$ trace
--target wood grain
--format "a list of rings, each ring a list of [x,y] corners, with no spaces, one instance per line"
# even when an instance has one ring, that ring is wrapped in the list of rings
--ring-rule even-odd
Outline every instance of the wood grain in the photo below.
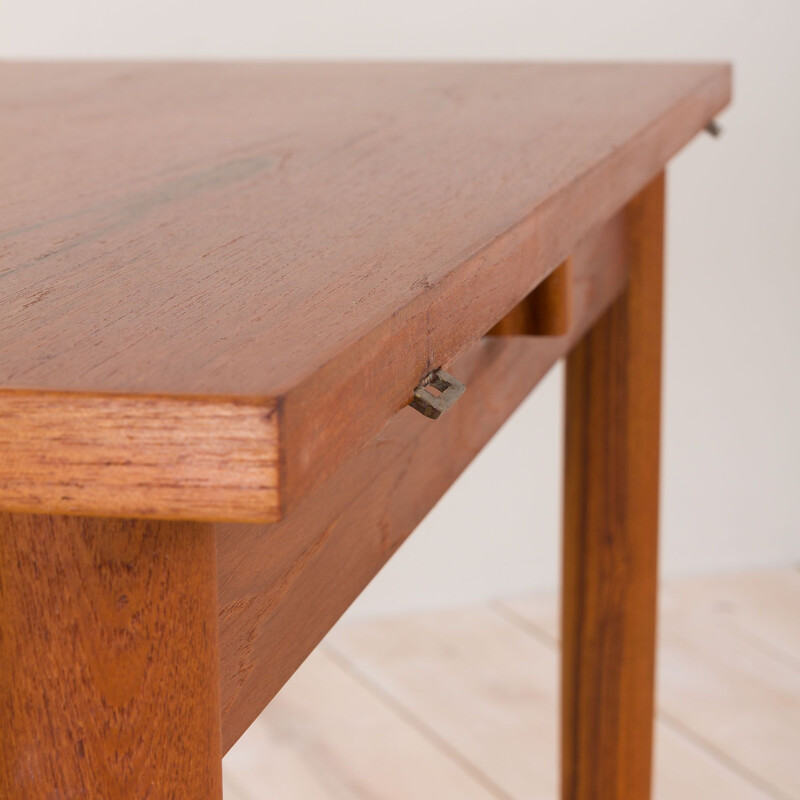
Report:
[[[650,797],[656,612],[664,182],[662,174],[626,208],[630,255],[630,276],[626,289],[567,358],[562,643],[562,799],[570,800],[643,800]]]
[[[270,403],[183,397],[162,398],[21,391],[0,392],[0,499],[1,507],[15,512],[41,508],[67,514],[102,514],[119,517],[224,520],[267,520],[279,517],[277,409]]]
[[[0,745],[0,797],[33,800],[96,798],[103,800],[160,800],[168,798],[221,798],[220,736],[216,572],[214,538],[210,524],[109,520],[75,517],[2,514],[0,518]]]
[[[0,64],[0,95],[5,145],[0,151],[0,180],[6,188],[0,237],[0,390],[47,391],[53,419],[73,426],[72,392],[139,398],[155,421],[163,397],[255,398],[278,410],[280,453],[277,481],[265,487],[260,503],[265,521],[298,504],[311,487],[331,476],[404,406],[422,376],[465,351],[565,259],[589,230],[608,219],[729,101],[730,69],[720,65],[56,64]],[[78,476],[71,484],[76,507],[114,514],[85,490],[89,483]],[[56,510],[49,487],[32,485],[25,501],[27,510]],[[118,463],[133,458],[130,475],[159,461],[126,447],[110,456]],[[0,475],[0,507],[19,507],[19,494],[5,496],[5,472]],[[197,515],[172,503],[162,511],[177,516]],[[34,453],[18,455],[36,464],[40,444],[34,436]],[[92,465],[102,454],[85,453],[79,460]],[[219,456],[213,469],[225,470],[226,459]],[[106,457],[113,440],[97,445]],[[249,504],[239,519],[253,519]]]
[[[308,496],[291,514],[272,526],[217,525],[220,586],[220,632],[222,667],[223,748],[227,751],[359,593],[543,375],[621,290],[626,279],[626,227],[622,214],[587,238],[575,252],[575,326],[570,336],[540,338],[494,337],[480,342],[452,366],[453,373],[467,383],[467,391],[442,419],[432,422],[409,408],[400,413],[368,447]]]

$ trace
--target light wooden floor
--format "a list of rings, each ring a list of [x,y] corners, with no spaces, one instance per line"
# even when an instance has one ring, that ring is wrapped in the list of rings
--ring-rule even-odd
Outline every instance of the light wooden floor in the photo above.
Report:
[[[480,608],[421,614],[338,626],[224,759],[225,800],[472,800],[557,798],[557,600],[551,596],[498,602]],[[662,590],[655,790],[657,800],[784,800],[800,798],[800,570],[787,569],[672,582]]]

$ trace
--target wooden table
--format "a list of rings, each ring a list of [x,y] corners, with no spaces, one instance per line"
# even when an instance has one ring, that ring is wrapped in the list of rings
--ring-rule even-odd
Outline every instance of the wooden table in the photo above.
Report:
[[[657,532],[664,165],[730,101],[730,69],[725,65],[9,64],[0,65],[0,453],[0,730],[0,798],[220,798],[222,756],[524,397],[559,358],[567,357],[562,702],[563,798],[646,798],[650,782]],[[451,409],[435,421],[406,406],[433,372],[443,367],[468,387]]]

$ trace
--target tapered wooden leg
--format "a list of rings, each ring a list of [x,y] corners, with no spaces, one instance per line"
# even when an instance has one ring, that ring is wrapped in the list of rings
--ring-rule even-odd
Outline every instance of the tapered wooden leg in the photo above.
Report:
[[[567,359],[566,402],[566,449],[562,629],[562,800],[644,800],[650,794],[654,676],[657,564],[664,178],[661,174],[627,209],[630,272],[628,288],[574,349]]]
[[[5,514],[0,515],[0,797],[23,800],[90,798],[94,800],[188,799],[217,800],[221,797],[220,718],[215,544],[210,524]]]

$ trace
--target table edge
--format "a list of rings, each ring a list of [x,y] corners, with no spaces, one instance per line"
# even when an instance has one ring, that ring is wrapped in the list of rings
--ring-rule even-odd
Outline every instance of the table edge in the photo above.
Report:
[[[709,72],[671,107],[623,145],[538,206],[436,284],[430,286],[335,357],[276,397],[199,396],[158,394],[72,392],[0,387],[0,511],[260,523],[277,521],[316,484],[332,475],[347,458],[356,454],[408,402],[416,385],[430,370],[450,364],[561,263],[590,231],[607,221],[731,100],[732,66],[726,63],[708,63]],[[477,284],[491,299],[468,320],[461,312]],[[326,397],[324,415],[312,407],[319,396]],[[407,346],[396,352],[398,330]]]

